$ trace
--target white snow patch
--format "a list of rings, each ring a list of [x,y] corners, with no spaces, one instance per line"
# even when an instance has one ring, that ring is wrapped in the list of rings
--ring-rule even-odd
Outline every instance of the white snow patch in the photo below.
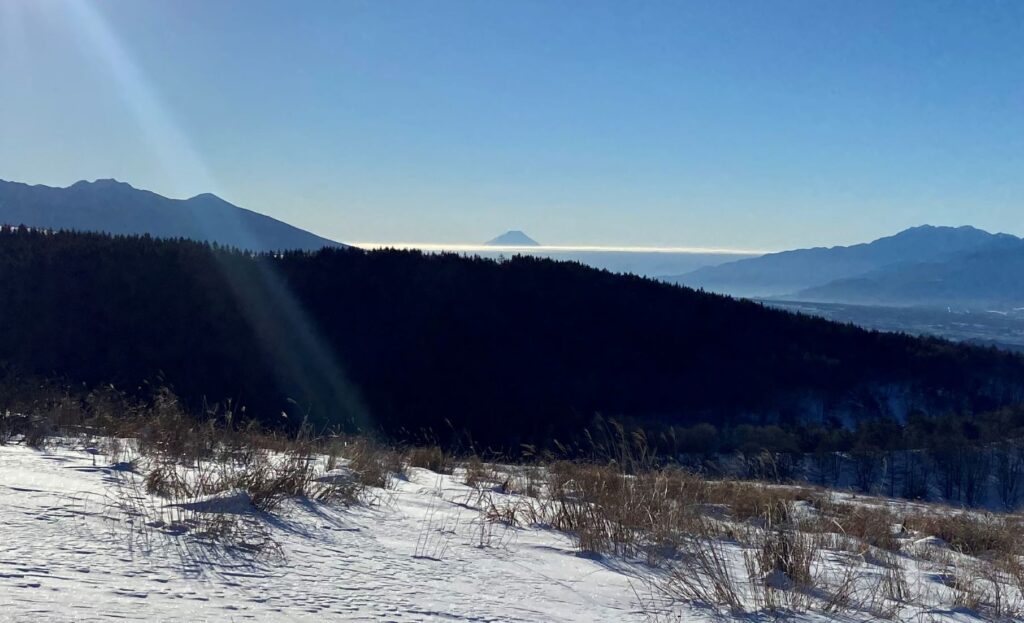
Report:
[[[70,449],[38,451],[19,446],[0,447],[0,621],[88,621],[117,619],[133,621],[448,621],[624,622],[653,620],[643,612],[655,602],[672,610],[657,621],[721,621],[726,615],[708,608],[652,600],[648,582],[663,573],[652,567],[611,557],[578,555],[572,536],[542,527],[516,528],[482,519],[481,494],[511,501],[515,496],[469,488],[453,478],[414,468],[390,490],[372,490],[369,503],[351,506],[293,499],[272,515],[257,513],[243,492],[228,492],[174,505],[176,512],[223,514],[241,511],[245,521],[259,523],[259,537],[274,543],[273,555],[257,557],[244,540],[230,545],[211,543],[188,529],[176,530],[151,522],[140,509],[168,507],[167,501],[144,494],[140,475],[122,465],[102,467],[105,457]],[[918,601],[902,609],[898,619],[941,623],[978,620],[976,613],[950,607],[950,581],[931,563],[905,554],[945,544],[931,536],[913,535],[918,539],[897,558]],[[828,553],[819,564],[830,574],[856,564],[859,584],[879,582],[886,560],[837,551]],[[810,622],[875,620],[864,612],[839,615],[818,613],[785,615],[780,618]],[[726,563],[737,578],[743,575],[745,549],[738,543],[722,542]],[[324,474],[328,482],[351,482],[352,472],[343,467]],[[780,590],[791,589],[792,581],[779,571],[767,583]],[[771,620],[767,614],[736,616],[743,621]],[[835,499],[856,505],[861,498],[835,493]],[[725,508],[705,507],[709,515],[725,517]],[[810,516],[814,509],[801,504],[799,514]]]
[[[92,621],[96,620],[163,621],[643,621],[632,586],[637,583],[635,571],[576,556],[571,537],[550,530],[506,528],[508,533],[482,540],[479,513],[463,505],[471,490],[448,477],[413,469],[408,482],[398,481],[393,491],[377,491],[378,505],[348,507],[303,501],[286,504],[284,511],[264,520],[281,556],[265,560],[211,547],[174,532],[151,530],[148,544],[130,536],[132,520],[116,507],[112,491],[118,478],[139,478],[128,471],[92,466],[93,455],[62,449],[40,452],[20,446],[2,446],[0,456],[0,621]],[[416,556],[417,543],[424,539],[446,543],[440,560]],[[234,494],[201,500],[208,508],[242,502]]]

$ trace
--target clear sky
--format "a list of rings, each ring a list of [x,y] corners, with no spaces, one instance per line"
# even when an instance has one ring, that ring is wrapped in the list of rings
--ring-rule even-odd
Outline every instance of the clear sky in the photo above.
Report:
[[[522,229],[541,242],[557,244],[688,246],[769,249],[863,241],[921,223],[966,224],[1024,235],[1024,1],[808,1],[536,2],[164,0],[0,0],[0,179],[65,186],[79,179],[114,177],[170,196],[185,197],[206,191],[338,240],[477,243],[510,229]]]

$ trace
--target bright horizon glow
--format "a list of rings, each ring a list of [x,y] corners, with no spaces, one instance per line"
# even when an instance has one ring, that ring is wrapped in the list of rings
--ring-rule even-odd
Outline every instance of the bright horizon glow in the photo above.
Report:
[[[530,245],[526,246],[508,245],[462,244],[383,242],[346,242],[345,244],[368,250],[390,248],[402,250],[445,251],[470,253],[478,252],[595,252],[632,253],[701,254],[740,255],[762,255],[773,251],[691,247],[614,246],[602,245]]]

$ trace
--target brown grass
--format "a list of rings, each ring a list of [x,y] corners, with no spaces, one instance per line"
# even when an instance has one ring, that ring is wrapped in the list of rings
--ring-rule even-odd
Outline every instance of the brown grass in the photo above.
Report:
[[[409,466],[423,468],[441,474],[451,474],[455,466],[455,462],[452,456],[446,452],[441,447],[436,446],[414,447],[409,449],[406,453],[406,460]]]
[[[706,490],[706,502],[728,508],[732,518],[738,521],[754,521],[762,524],[770,520],[775,523],[791,521],[792,502],[813,500],[813,494],[808,490],[795,487],[773,485],[756,482],[741,482],[719,481],[709,483]]]
[[[342,444],[334,444],[329,455],[327,469],[334,469],[332,458],[336,460],[339,455],[349,460],[348,467],[357,474],[359,483],[363,486],[384,489],[392,488],[394,484],[394,477],[405,478],[405,467],[401,453],[389,446],[367,437],[354,437],[348,439]]]
[[[580,551],[631,556],[642,556],[653,562],[676,547],[683,535],[691,533],[698,506],[704,497],[702,480],[680,470],[669,469],[626,474],[613,465],[599,465],[558,462],[549,466],[549,479],[546,490],[553,503],[551,525],[558,529],[575,533]]]
[[[949,511],[945,512],[918,513],[906,515],[904,522],[906,528],[927,535],[935,536],[944,540],[956,551],[973,556],[1013,553],[1020,552],[1024,541],[1024,526],[1019,517],[1013,516]]]
[[[494,468],[484,463],[480,457],[474,454],[463,464],[464,472],[464,476],[463,481],[467,486],[476,488],[492,486],[500,482],[506,482]]]
[[[893,527],[902,524],[902,519],[885,507],[876,505],[840,503],[832,501],[825,496],[813,501],[819,515],[813,527],[816,531],[839,534],[854,540],[863,552],[868,548],[877,548],[890,552],[896,552],[901,549],[902,543]]]

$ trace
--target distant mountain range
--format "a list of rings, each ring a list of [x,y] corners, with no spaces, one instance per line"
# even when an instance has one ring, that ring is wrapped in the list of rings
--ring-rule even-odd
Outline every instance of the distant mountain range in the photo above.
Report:
[[[485,245],[492,246],[514,246],[518,247],[535,246],[540,246],[540,244],[521,231],[517,230],[510,230],[499,236],[486,242]]]
[[[1004,307],[1024,304],[1024,240],[1008,234],[994,234],[971,227],[939,227],[923,225],[868,243],[844,247],[802,249],[776,253],[700,269],[667,280],[693,287],[743,297],[853,304],[949,306],[975,307],[992,306]]]
[[[315,250],[328,246],[345,246],[272,218],[234,205],[212,194],[201,194],[186,200],[172,199],[111,179],[103,179],[92,182],[80,181],[66,188],[32,185],[0,180],[0,223],[58,230],[96,231],[117,234],[146,234],[162,238],[184,238],[210,242],[255,251],[266,251],[292,249]]]
[[[958,252],[937,261],[897,265],[874,271],[858,277],[842,279],[795,293],[788,298],[810,301],[861,304],[949,306],[953,305],[965,308],[1010,308],[1024,305],[1024,240],[1014,238],[998,240],[979,248]]]
[[[993,234],[973,227],[940,227],[924,225],[867,243],[827,248],[798,249],[714,265],[663,279],[695,288],[749,298],[881,306],[946,306],[962,308],[1011,309],[1024,306],[1024,239],[1004,233]],[[160,238],[186,238],[255,251],[310,250],[344,245],[230,203],[209,193],[182,200],[169,198],[111,179],[80,182],[64,188],[0,181],[0,224],[48,229],[105,232],[115,234],[147,234]],[[539,243],[520,230],[511,230],[485,243],[497,247],[539,247]]]

